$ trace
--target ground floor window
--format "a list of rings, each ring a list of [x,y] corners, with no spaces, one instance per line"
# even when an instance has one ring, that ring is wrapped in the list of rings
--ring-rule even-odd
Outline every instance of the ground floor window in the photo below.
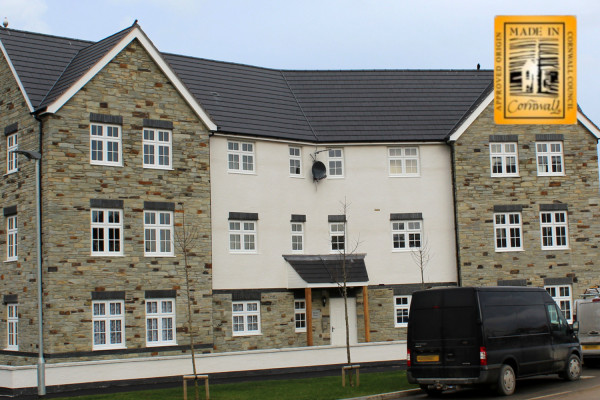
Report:
[[[295,332],[306,332],[306,303],[304,299],[297,299],[294,301],[295,315]]]
[[[395,327],[406,327],[408,324],[408,320],[411,296],[394,296],[394,307],[395,323]]]
[[[238,336],[260,334],[260,301],[238,301],[232,303],[232,330],[234,336]]]
[[[116,348],[125,348],[124,333],[124,301],[120,300],[111,300],[107,301],[92,301],[93,343],[93,349],[96,350]]]
[[[571,285],[553,285],[551,286],[545,286],[545,288],[554,300],[561,310],[565,318],[569,323],[573,323],[572,306],[572,294]]]
[[[147,346],[157,346],[172,345],[176,344],[175,325],[175,304],[174,299],[146,299],[146,332]]]
[[[18,350],[18,306],[15,302],[11,304],[7,304],[7,350]]]

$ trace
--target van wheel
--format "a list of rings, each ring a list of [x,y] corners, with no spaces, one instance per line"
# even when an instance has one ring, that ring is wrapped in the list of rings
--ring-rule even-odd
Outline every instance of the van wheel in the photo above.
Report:
[[[580,359],[576,354],[572,354],[569,358],[565,367],[565,370],[562,372],[561,377],[568,381],[574,381],[580,378],[582,368]]]
[[[515,390],[516,382],[516,377],[513,368],[509,365],[505,364],[501,366],[499,375],[498,382],[497,390],[500,395],[508,396],[513,394]]]

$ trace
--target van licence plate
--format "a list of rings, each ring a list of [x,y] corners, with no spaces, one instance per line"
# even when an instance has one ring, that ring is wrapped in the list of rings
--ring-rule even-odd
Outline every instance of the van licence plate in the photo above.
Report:
[[[582,345],[582,349],[585,350],[600,350],[600,345]]]
[[[417,355],[417,362],[439,362],[439,355]]]

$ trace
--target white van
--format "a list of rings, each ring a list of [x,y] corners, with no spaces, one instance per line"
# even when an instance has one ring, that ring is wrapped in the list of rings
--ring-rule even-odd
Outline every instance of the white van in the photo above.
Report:
[[[582,349],[585,362],[589,364],[600,362],[600,289],[596,288],[587,289],[583,296],[584,299],[575,300],[575,319],[579,324],[579,330],[578,334]]]

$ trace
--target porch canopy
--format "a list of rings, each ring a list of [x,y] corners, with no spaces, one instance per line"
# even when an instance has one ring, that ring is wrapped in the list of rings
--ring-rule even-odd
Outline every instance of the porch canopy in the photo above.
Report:
[[[369,280],[365,262],[366,254],[355,254],[347,255],[333,254],[331,255],[283,255],[283,257],[293,269],[288,276],[288,283],[290,288],[295,287],[330,287],[333,285],[343,284],[344,280],[344,264],[346,268],[346,286],[364,286]]]

